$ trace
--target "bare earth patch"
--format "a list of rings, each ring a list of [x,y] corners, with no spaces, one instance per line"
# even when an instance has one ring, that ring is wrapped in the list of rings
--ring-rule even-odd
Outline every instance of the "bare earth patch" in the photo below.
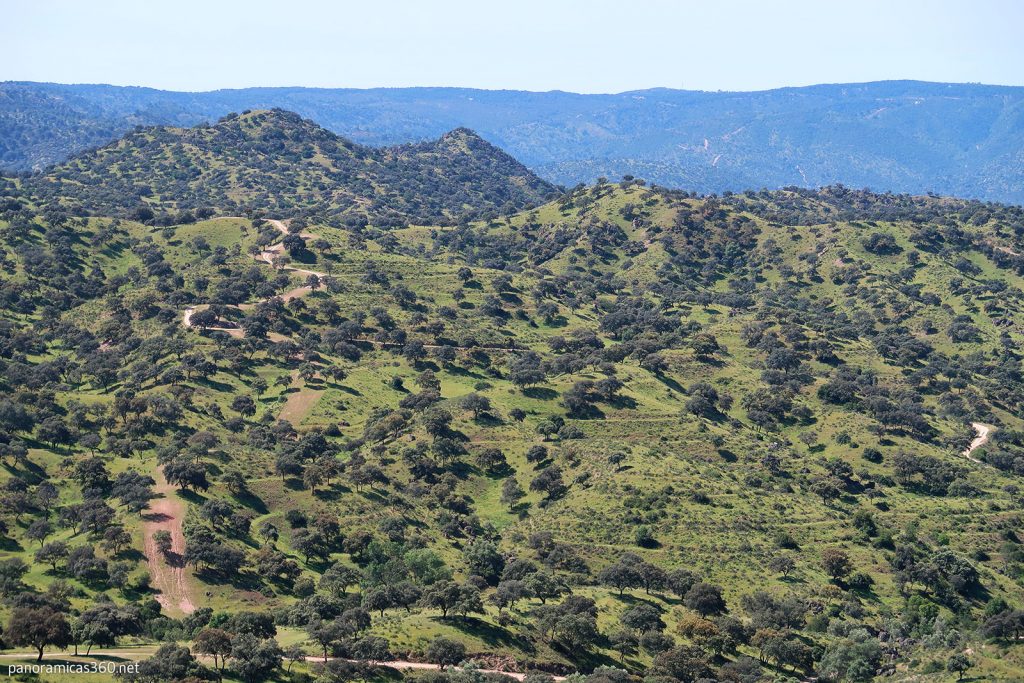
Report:
[[[290,393],[278,418],[286,420],[297,427],[301,422],[311,411],[323,395],[324,391],[301,386],[298,390]],[[293,387],[300,382],[296,372],[292,373]]]
[[[990,426],[973,421],[972,425],[977,435],[968,448],[964,451],[962,455],[973,462],[981,462],[971,455],[975,450],[988,442],[990,433],[992,429]]]
[[[152,500],[146,514],[144,527],[145,539],[144,551],[146,556],[153,585],[159,592],[157,599],[165,610],[176,613],[190,614],[196,609],[190,595],[183,557],[185,546],[182,525],[186,506],[176,495],[174,488],[165,479],[161,471],[156,474],[157,483],[154,491],[159,497]],[[168,531],[171,536],[171,551],[165,556],[157,547],[153,534],[159,531]]]

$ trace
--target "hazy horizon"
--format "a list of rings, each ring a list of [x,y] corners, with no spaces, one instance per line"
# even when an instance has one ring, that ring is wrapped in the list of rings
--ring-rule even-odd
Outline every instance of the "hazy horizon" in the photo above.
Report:
[[[277,85],[256,85],[195,90],[185,90],[162,88],[139,84],[122,84],[106,82],[77,82],[37,81],[18,79],[0,80],[0,84],[8,83],[82,87],[136,88],[156,91],[195,94],[252,90],[336,90],[359,91],[388,90],[472,90],[484,92],[511,92],[535,94],[556,93],[585,96],[609,96],[656,91],[665,91],[716,94],[751,94],[790,89],[867,85],[885,83],[919,83],[931,85],[968,86],[999,88],[1024,88],[1024,85],[981,82],[932,81],[917,79],[901,79],[895,78],[870,81],[821,82],[796,85],[781,85],[776,87],[751,90],[727,89],[693,89],[656,86],[611,92],[585,92],[561,89],[535,90],[516,88],[493,88],[459,85],[369,86],[361,87],[333,86],[310,86],[293,84]]]
[[[708,5],[657,0],[630,5],[603,0],[595,2],[525,0],[512,6],[483,6],[463,0],[428,3],[394,0],[371,6],[315,0],[295,0],[283,17],[269,1],[212,3],[181,0],[170,13],[163,5],[115,0],[98,5],[59,0],[8,1],[0,35],[9,56],[0,67],[0,80],[133,86],[190,92],[257,87],[375,88],[442,87],[590,94],[610,94],[658,88],[714,92],[752,92],[788,87],[897,80],[1024,86],[1024,44],[1016,35],[1024,20],[1024,5],[1004,0],[885,3],[881,0],[853,3],[790,2],[782,6],[739,0]]]

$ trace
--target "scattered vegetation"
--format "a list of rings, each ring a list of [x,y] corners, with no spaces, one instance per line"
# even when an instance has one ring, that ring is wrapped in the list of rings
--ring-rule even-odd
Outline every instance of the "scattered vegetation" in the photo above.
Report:
[[[86,191],[62,198],[12,180],[1,187],[0,474],[3,558],[0,563],[4,645],[42,652],[159,643],[134,680],[362,678],[379,662],[411,659],[444,668],[419,677],[488,676],[479,669],[527,670],[530,682],[579,671],[572,680],[758,681],[813,676],[855,682],[880,676],[1013,679],[1022,668],[1021,464],[1024,456],[1020,357],[1024,216],[1020,208],[928,197],[877,195],[838,187],[706,197],[625,181],[574,189],[550,203],[507,216],[452,225],[391,227],[341,221],[329,206],[265,215],[255,194],[212,212],[247,215],[168,225],[155,215],[98,216]],[[221,126],[269,125],[279,114],[248,114]],[[65,189],[102,151],[53,182]],[[172,133],[140,131],[112,151]],[[987,442],[964,454],[977,435],[972,422],[991,428]],[[448,671],[469,658],[478,668]],[[301,195],[304,180],[282,185]]]

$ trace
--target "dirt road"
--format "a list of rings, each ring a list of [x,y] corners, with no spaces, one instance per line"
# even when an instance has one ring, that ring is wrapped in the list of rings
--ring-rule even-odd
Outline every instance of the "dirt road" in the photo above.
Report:
[[[395,660],[374,663],[377,665],[398,670],[439,670],[440,666],[436,664]],[[499,674],[513,678],[520,681],[524,680],[527,674],[523,673],[502,671],[490,669],[479,669],[480,673],[491,674]],[[312,657],[307,657],[307,661],[323,661],[322,657]],[[564,680],[565,676],[553,676],[554,680],[559,681]],[[449,669],[457,668],[459,667],[449,667]]]
[[[159,592],[157,599],[165,610],[173,614],[189,614],[196,610],[190,594],[183,556],[185,544],[182,528],[186,505],[178,498],[174,489],[159,470],[155,476],[157,483],[154,490],[158,497],[151,500],[148,512],[144,514],[145,552],[153,585]],[[166,556],[158,550],[153,534],[159,531],[168,531],[171,536],[171,550]]]
[[[258,261],[274,266],[274,258],[282,254],[284,250],[283,243],[277,243],[263,249],[259,254],[254,256]],[[518,353],[526,351],[526,349],[511,347],[488,347],[484,346],[472,347],[454,346],[455,350],[466,351],[476,349],[487,352]],[[305,296],[312,291],[311,287],[304,285],[290,290],[278,296],[286,302],[296,298]],[[194,313],[207,307],[206,303],[185,308],[182,318],[182,324],[186,327],[193,328],[192,317]],[[224,332],[231,336],[240,338],[244,336],[244,331],[237,327],[207,327],[205,331],[217,331]],[[347,341],[364,343],[385,347],[400,347],[404,344],[361,338],[354,338]],[[280,269],[305,275],[315,275],[320,278],[328,277],[326,273],[285,265]],[[271,219],[267,221],[285,236],[289,233],[283,221]],[[429,350],[440,349],[443,345],[431,344],[424,344],[424,348]],[[317,237],[311,233],[302,233],[302,237],[309,239]],[[243,308],[250,305],[243,304],[238,307]]]
[[[98,657],[115,657],[133,660],[151,656],[153,652],[147,651],[105,650],[94,649],[91,655],[76,655],[60,652],[48,652],[44,653],[43,659],[51,659],[55,658],[75,660],[91,661]],[[440,670],[440,665],[429,663],[398,660],[372,662],[372,665],[400,670]],[[505,675],[520,681],[525,679],[525,673],[503,671],[491,669],[479,669],[480,672]],[[0,653],[0,658],[13,659],[35,659],[37,655],[34,651],[23,653]],[[324,662],[323,657],[310,655],[305,657],[306,661],[311,663]],[[210,657],[196,654],[198,659],[210,661]],[[557,681],[565,680],[565,676],[552,676]],[[370,663],[356,660],[344,660],[354,663]],[[340,658],[328,657],[328,661],[334,661]],[[448,667],[449,671],[459,667]]]
[[[990,434],[993,428],[978,422],[973,422],[972,426],[977,435],[970,445],[961,455],[974,462],[981,462],[972,455],[973,452],[988,442]]]

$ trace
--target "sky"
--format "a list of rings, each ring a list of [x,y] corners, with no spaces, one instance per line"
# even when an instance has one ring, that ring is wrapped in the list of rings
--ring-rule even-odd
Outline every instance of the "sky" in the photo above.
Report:
[[[164,0],[0,0],[0,79],[132,85],[191,91],[257,86],[368,87],[447,86],[594,93],[665,87],[698,90],[758,90],[786,86],[896,79],[1024,85],[1024,2],[1017,0],[716,0],[709,2],[654,0],[363,0],[359,2],[318,0]]]

